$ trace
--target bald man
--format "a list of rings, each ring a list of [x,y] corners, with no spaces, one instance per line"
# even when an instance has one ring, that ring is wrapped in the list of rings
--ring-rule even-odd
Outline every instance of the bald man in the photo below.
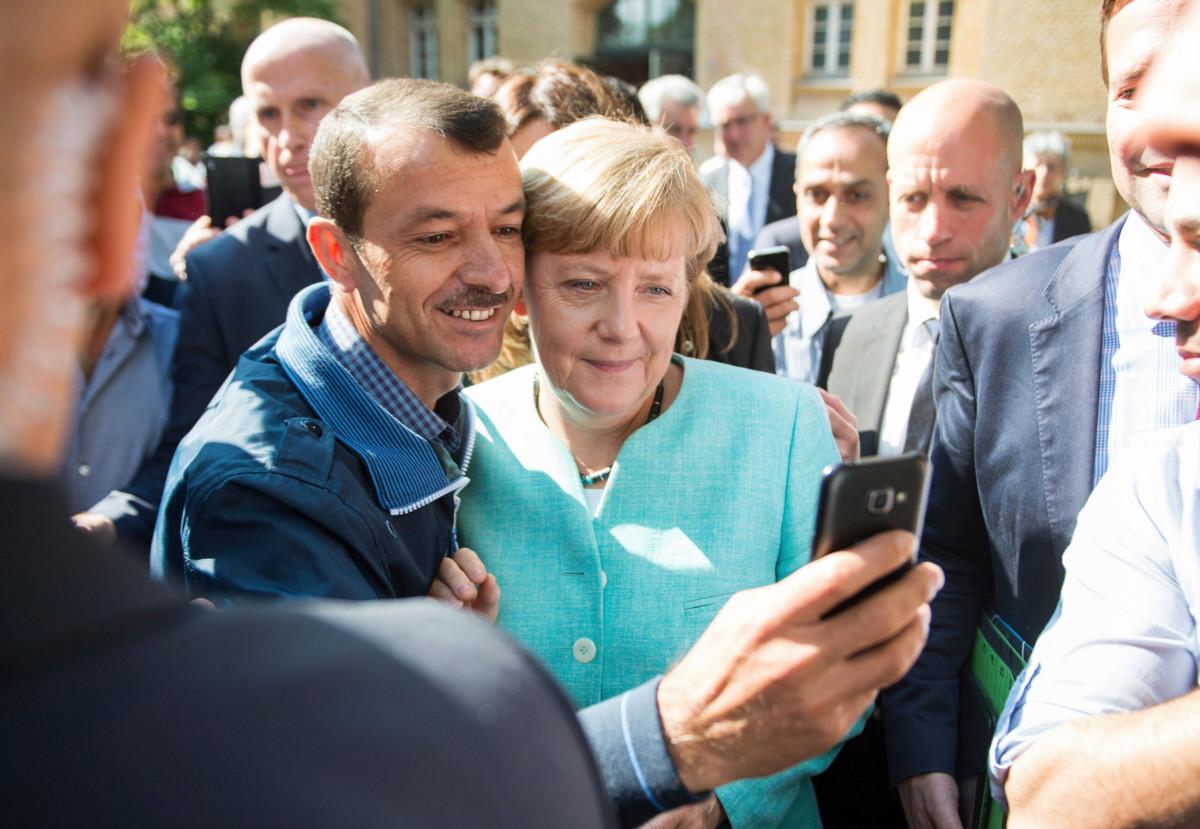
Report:
[[[336,24],[314,18],[293,18],[274,25],[255,38],[244,55],[241,71],[244,95],[251,103],[261,139],[261,155],[281,183],[285,193],[253,215],[210,242],[194,249],[186,258],[187,278],[176,301],[182,316],[172,372],[175,388],[169,423],[159,447],[128,486],[107,496],[88,513],[76,517],[76,524],[109,540],[118,534],[125,543],[143,550],[148,549],[169,465],[179,441],[191,429],[242,353],[284,320],[288,302],[300,289],[322,280],[322,273],[305,240],[305,229],[316,208],[308,168],[308,150],[321,118],[348,94],[368,84],[369,76],[362,50],[351,33]]]
[[[1022,121],[1018,108],[1006,94],[991,85],[971,80],[952,80],[936,84],[919,94],[901,111],[893,127],[887,149],[891,231],[900,261],[911,277],[905,290],[863,308],[832,326],[824,376],[828,390],[841,398],[858,420],[863,455],[894,455],[906,451],[927,451],[932,428],[930,368],[940,299],[949,287],[966,281],[1006,258],[1011,227],[1028,203],[1030,176],[1021,172]]]
[[[862,455],[894,455],[910,451],[927,451],[933,427],[932,361],[941,299],[948,288],[963,283],[1007,257],[1010,229],[1028,204],[1032,175],[1021,172],[1022,118],[1016,105],[1004,92],[988,84],[971,80],[950,80],[928,87],[899,112],[887,144],[890,227],[899,262],[911,276],[904,288],[831,322],[818,382],[840,398],[857,419]],[[818,794],[825,818],[840,825],[891,825],[898,822],[886,770],[883,732],[874,719],[820,783]]]
[[[1072,239],[1004,265],[966,286],[950,291],[943,302],[935,377],[937,420],[932,456],[934,474],[921,555],[946,567],[949,586],[935,607],[929,647],[908,677],[885,696],[891,771],[910,807],[914,825],[955,826],[959,789],[966,785],[982,794],[987,743],[998,712],[995,696],[1021,667],[1018,657],[991,676],[982,668],[1028,652],[1055,610],[1063,577],[1062,557],[1074,531],[1077,514],[1112,460],[1143,447],[1153,431],[1195,419],[1199,397],[1196,385],[1179,373],[1174,321],[1153,319],[1145,313],[1146,296],[1167,255],[1164,209],[1174,161],[1141,137],[1145,118],[1134,94],[1145,70],[1183,14],[1179,0],[1106,0],[1102,6],[1102,74],[1108,85],[1107,129],[1114,183],[1133,210],[1102,231]],[[988,808],[967,790],[963,800]]]

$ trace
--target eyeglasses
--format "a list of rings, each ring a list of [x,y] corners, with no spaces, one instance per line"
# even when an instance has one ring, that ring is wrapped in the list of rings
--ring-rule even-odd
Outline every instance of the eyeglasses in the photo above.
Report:
[[[726,130],[733,127],[744,128],[750,125],[761,117],[761,113],[753,113],[736,116],[724,122],[715,125],[718,130]]]

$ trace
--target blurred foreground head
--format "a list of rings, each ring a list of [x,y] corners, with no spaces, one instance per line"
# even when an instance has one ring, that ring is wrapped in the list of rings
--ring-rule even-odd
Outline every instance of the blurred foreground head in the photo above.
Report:
[[[1170,238],[1170,251],[1147,311],[1151,317],[1176,321],[1176,345],[1182,360],[1180,372],[1200,383],[1200,52],[1195,48],[1200,41],[1200,2],[1192,0],[1182,21],[1174,31],[1166,48],[1156,60],[1138,96],[1137,102],[1144,114],[1145,126],[1139,137],[1151,150],[1171,160],[1173,167],[1164,215],[1165,226]]]
[[[129,4],[123,0],[47,0],[42,3],[8,5],[0,32],[0,128],[5,136],[5,152],[0,154],[0,242],[7,258],[0,274],[0,380],[6,393],[0,408],[0,467],[4,474],[50,475],[56,470],[73,407],[76,347],[86,323],[87,299],[123,297],[129,289],[131,252],[141,214],[135,183],[148,149],[153,123],[162,106],[162,69],[154,60],[144,60],[125,71],[114,58]]]

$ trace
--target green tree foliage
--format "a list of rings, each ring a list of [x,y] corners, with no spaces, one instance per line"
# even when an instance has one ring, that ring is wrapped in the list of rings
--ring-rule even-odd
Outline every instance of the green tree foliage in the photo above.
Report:
[[[226,121],[228,105],[242,92],[239,71],[242,54],[266,21],[294,16],[320,17],[340,22],[337,0],[167,0],[130,0],[130,24],[125,32],[123,44],[127,50],[159,52],[171,65],[178,84],[186,134],[198,137],[205,144],[211,141],[214,127]]]

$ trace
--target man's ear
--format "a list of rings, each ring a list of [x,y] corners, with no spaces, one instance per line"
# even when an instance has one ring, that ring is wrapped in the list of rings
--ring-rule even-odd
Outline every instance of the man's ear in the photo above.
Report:
[[[94,269],[82,287],[85,297],[100,299],[124,299],[131,290],[131,261],[142,216],[138,195],[138,178],[145,174],[156,119],[162,110],[165,91],[164,70],[157,58],[145,57],[131,64],[121,81],[122,90],[117,103],[118,117],[114,119],[113,129],[104,142],[106,157],[100,166],[93,203],[95,225],[92,242]]]
[[[313,218],[308,225],[306,236],[311,249],[319,264],[329,278],[347,293],[357,290],[356,274],[354,265],[356,256],[344,232],[331,220],[319,216]]]
[[[1019,173],[1014,182],[1014,186],[1010,221],[1015,222],[1023,218],[1031,200],[1036,174],[1034,170],[1026,170]]]

